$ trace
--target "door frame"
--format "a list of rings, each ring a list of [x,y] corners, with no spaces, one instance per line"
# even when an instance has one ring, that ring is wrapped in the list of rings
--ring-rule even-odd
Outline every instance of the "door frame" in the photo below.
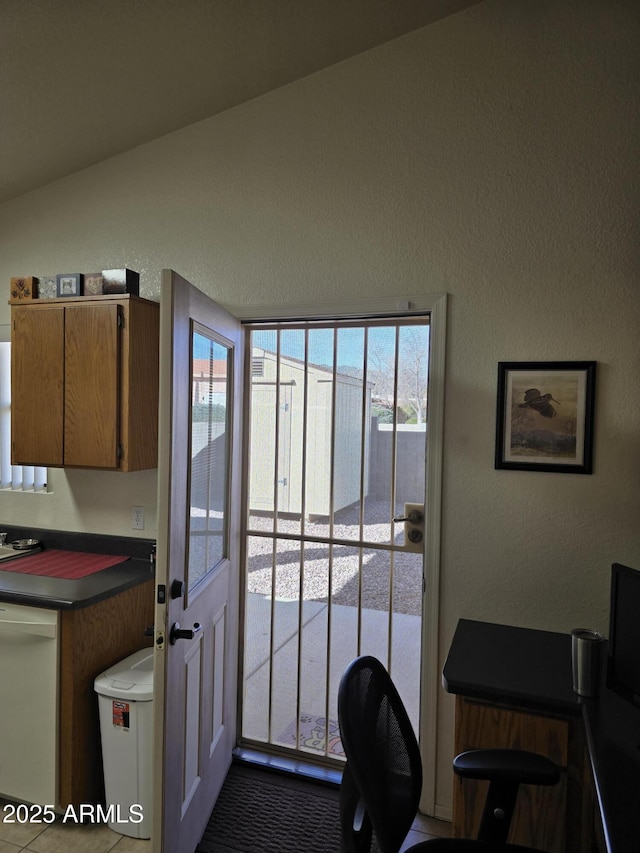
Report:
[[[224,305],[226,309],[243,323],[302,319],[351,319],[430,314],[429,352],[428,433],[425,467],[425,544],[424,559],[425,587],[423,595],[421,686],[420,691],[420,727],[419,738],[424,771],[420,809],[423,813],[436,816],[436,784],[438,696],[440,681],[439,626],[440,569],[442,501],[442,479],[447,303],[447,293],[437,293],[411,297],[379,298],[345,302],[290,304],[284,306],[268,305],[254,306]],[[243,454],[243,485],[246,495],[246,448]],[[240,624],[242,629],[244,616],[241,611]],[[242,637],[239,650],[242,656]],[[242,605],[245,596],[241,593]]]

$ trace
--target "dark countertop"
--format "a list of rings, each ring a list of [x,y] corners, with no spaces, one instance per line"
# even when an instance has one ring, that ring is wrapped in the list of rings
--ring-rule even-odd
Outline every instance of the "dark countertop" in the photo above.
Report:
[[[120,537],[8,526],[1,526],[0,530],[7,533],[7,541],[28,537],[37,538],[42,542],[44,552],[48,548],[104,554],[112,554],[131,557],[127,561],[77,580],[70,580],[4,571],[0,570],[0,601],[31,606],[62,610],[85,607],[154,578],[154,570],[149,558],[155,540],[127,537]]]
[[[607,846],[609,853],[628,853],[640,850],[640,709],[618,696],[606,687],[604,664],[599,697],[584,699],[573,693],[571,669],[571,635],[460,619],[443,671],[443,685],[447,691],[483,700],[514,704],[543,711],[582,715]]]
[[[580,700],[572,690],[571,661],[571,635],[460,619],[447,660],[443,669],[443,685],[448,692],[462,694],[474,698],[521,704],[543,710],[580,714]]]

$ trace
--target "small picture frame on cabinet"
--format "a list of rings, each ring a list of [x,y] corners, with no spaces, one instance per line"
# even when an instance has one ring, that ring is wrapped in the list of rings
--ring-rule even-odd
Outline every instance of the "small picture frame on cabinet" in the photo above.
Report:
[[[82,285],[83,275],[79,273],[71,274],[57,274],[57,297],[77,297],[82,295]]]
[[[103,277],[101,272],[96,273],[84,273],[83,290],[83,296],[90,296],[101,295],[103,292]]]
[[[38,288],[38,299],[55,299],[57,296],[57,284],[56,275],[46,275],[41,277],[40,278]]]

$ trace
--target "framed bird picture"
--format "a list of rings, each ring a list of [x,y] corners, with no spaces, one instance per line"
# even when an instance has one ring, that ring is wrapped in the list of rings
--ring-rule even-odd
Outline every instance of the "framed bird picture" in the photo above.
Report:
[[[596,361],[553,362],[498,362],[498,381],[495,468],[502,469],[591,474],[593,466],[593,434]]]

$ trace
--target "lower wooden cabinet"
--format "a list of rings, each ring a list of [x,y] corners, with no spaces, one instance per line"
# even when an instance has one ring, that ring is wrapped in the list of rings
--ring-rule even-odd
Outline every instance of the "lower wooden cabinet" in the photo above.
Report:
[[[475,748],[513,748],[537,752],[556,762],[563,770],[560,784],[551,787],[521,786],[509,841],[534,847],[546,853],[583,853],[590,849],[588,811],[592,816],[592,805],[584,792],[585,769],[584,740],[581,717],[556,716],[511,706],[488,703],[456,695],[455,753]],[[460,779],[457,775],[454,779],[453,817],[453,837],[476,838],[488,783]]]
[[[94,690],[95,677],[114,664],[143,647],[152,645],[152,640],[144,636],[144,629],[152,624],[154,616],[154,581],[151,580],[85,608],[63,611],[61,617],[59,730],[59,806],[104,803],[104,790],[98,708],[98,698]]]

